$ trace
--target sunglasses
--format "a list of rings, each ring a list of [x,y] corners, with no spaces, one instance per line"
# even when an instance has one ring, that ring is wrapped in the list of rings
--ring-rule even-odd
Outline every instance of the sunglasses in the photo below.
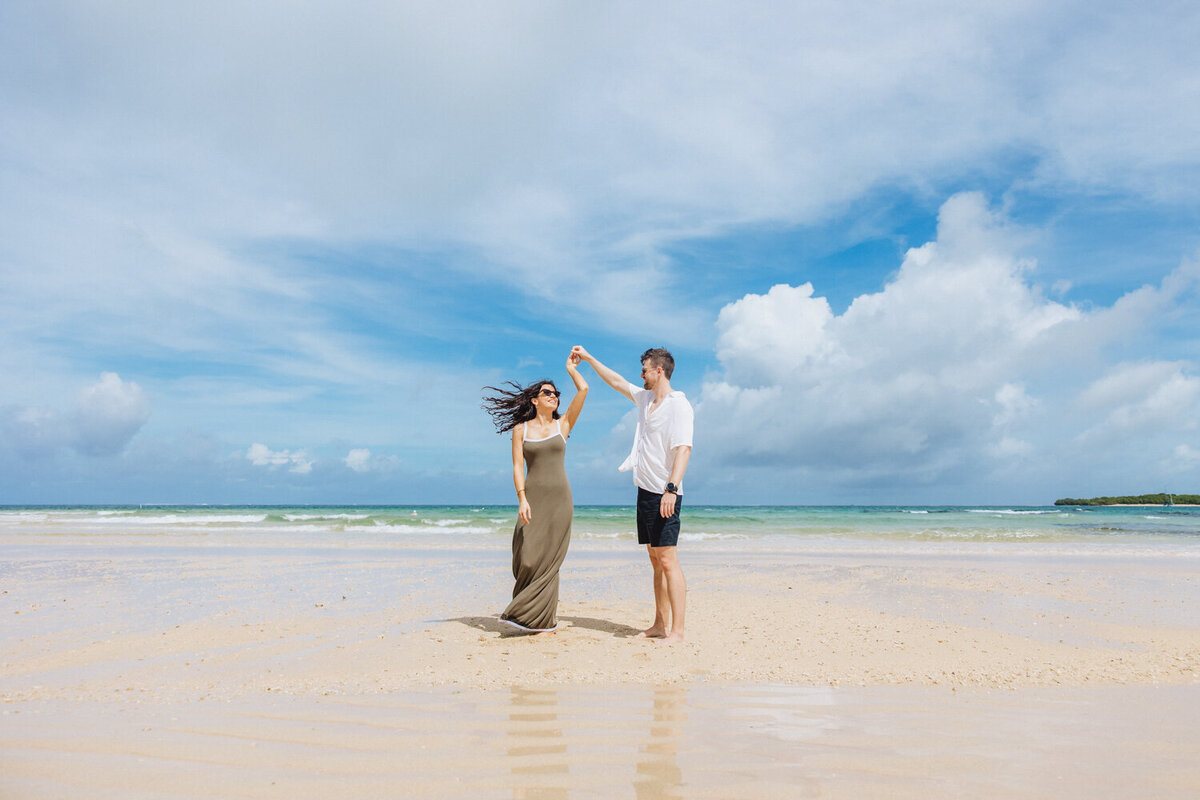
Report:
[[[552,390],[542,389],[539,394],[543,396],[549,397],[552,396],[556,398],[560,397],[561,392],[557,390]]]

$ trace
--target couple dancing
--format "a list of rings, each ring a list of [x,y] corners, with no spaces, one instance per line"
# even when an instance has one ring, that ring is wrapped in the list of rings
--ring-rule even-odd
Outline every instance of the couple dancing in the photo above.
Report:
[[[515,584],[512,601],[501,616],[501,620],[525,632],[540,633],[557,629],[559,571],[568,549],[574,504],[564,465],[566,441],[582,410],[589,387],[577,367],[586,361],[603,381],[637,405],[638,417],[632,452],[619,469],[632,472],[638,491],[636,518],[639,544],[645,544],[652,565],[655,608],[654,623],[639,635],[674,642],[684,640],[686,584],[677,556],[683,478],[692,448],[693,411],[683,392],[672,390],[670,383],[675,361],[667,349],[650,349],[641,355],[642,388],[627,380],[579,346],[573,347],[565,366],[577,389],[564,416],[560,414],[560,392],[552,381],[539,381],[524,388],[510,382],[515,391],[486,387],[496,393],[483,401],[499,432],[512,431],[513,478],[518,500],[518,517],[513,538],[513,569]]]

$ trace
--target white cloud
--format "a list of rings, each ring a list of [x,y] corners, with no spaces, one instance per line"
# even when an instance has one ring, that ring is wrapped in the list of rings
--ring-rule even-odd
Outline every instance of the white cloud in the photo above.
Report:
[[[1172,450],[1172,457],[1166,465],[1168,469],[1177,470],[1194,470],[1200,467],[1200,448],[1193,447],[1187,444],[1179,444]]]
[[[1005,383],[996,391],[995,402],[999,409],[993,420],[994,427],[1001,428],[1018,421],[1030,413],[1039,403],[1036,399],[1029,397],[1024,386],[1011,383]]]
[[[36,407],[7,408],[0,416],[7,440],[18,452],[27,457],[49,456],[62,446],[68,446],[81,454],[89,456],[110,456],[121,453],[150,417],[149,398],[137,383],[123,381],[117,373],[104,372],[98,381],[80,391],[70,412]]]
[[[940,213],[937,240],[909,251],[897,275],[881,292],[857,297],[840,316],[809,285],[773,287],[766,295],[749,295],[725,307],[719,315],[717,352],[725,372],[705,383],[697,412],[714,461],[746,466],[798,469],[811,479],[908,486],[1001,468],[1004,462],[1038,456],[1045,467],[1088,464],[1101,440],[1120,439],[1123,451],[1140,443],[1134,438],[1156,428],[1189,429],[1200,416],[1200,379],[1188,376],[1183,363],[1120,366],[1097,380],[1094,373],[1104,351],[1121,334],[1097,329],[1118,315],[1123,333],[1155,324],[1176,297],[1196,286],[1193,267],[1185,264],[1158,287],[1148,287],[1106,309],[1088,312],[1047,299],[1029,280],[1035,266],[1018,255],[1027,235],[987,208],[980,194],[963,194],[949,199]],[[1075,432],[1089,446],[1064,450],[1046,445]]]
[[[361,448],[351,449],[343,460],[347,467],[356,472],[365,472],[370,469],[371,453],[370,449]]]
[[[150,417],[149,401],[141,387],[132,382],[123,382],[117,373],[105,372],[97,383],[84,389],[76,401],[71,417],[73,427],[72,446],[82,453],[90,455],[110,455],[120,452]]]
[[[1033,445],[1028,442],[1008,437],[1004,437],[988,447],[988,451],[997,459],[1025,458],[1035,451]]]
[[[1152,362],[1148,363],[1119,365],[1085,389],[1078,398],[1081,408],[1103,416],[1101,421],[1079,434],[1079,441],[1101,443],[1125,441],[1138,436],[1160,434],[1166,430],[1176,434],[1197,430],[1200,418],[1200,378],[1184,374],[1186,365],[1179,363]]]
[[[389,472],[401,468],[402,459],[394,455],[382,456],[373,454],[368,448],[354,448],[349,451],[346,457],[341,460],[351,470],[357,473],[377,472]]]
[[[832,350],[835,345],[825,333],[834,316],[825,298],[814,298],[812,285],[807,283],[797,287],[779,285],[772,287],[766,295],[748,295],[722,309],[716,322],[719,333],[717,355],[725,367],[727,378],[744,386],[773,383],[804,368],[806,362],[836,358]],[[782,337],[777,334],[785,329],[788,335]]]
[[[402,460],[399,456],[377,456],[365,447],[355,447],[342,459],[342,463],[346,464],[348,468],[356,473],[389,473],[401,468]]]
[[[259,443],[253,443],[246,453],[246,458],[256,466],[274,468],[285,466],[289,466],[289,471],[298,474],[307,474],[311,472],[315,462],[305,450],[289,451],[291,450],[271,451],[266,445]]]

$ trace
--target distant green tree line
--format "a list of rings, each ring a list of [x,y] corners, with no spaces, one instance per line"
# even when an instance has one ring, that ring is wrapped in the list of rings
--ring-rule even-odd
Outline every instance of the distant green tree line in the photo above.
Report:
[[[1074,498],[1063,498],[1055,501],[1056,506],[1076,505],[1081,506],[1123,505],[1145,504],[1164,505],[1171,503],[1192,505],[1200,503],[1200,495],[1159,493],[1134,496],[1097,497],[1084,499]]]

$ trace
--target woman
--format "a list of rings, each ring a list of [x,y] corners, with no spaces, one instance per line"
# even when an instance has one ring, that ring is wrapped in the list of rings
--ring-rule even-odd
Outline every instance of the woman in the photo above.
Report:
[[[518,517],[513,536],[513,571],[515,582],[512,601],[500,617],[502,621],[525,632],[540,633],[557,630],[559,570],[567,552],[573,516],[573,501],[564,463],[566,441],[584,405],[588,387],[577,368],[581,358],[573,354],[567,359],[566,368],[577,390],[564,417],[559,414],[560,394],[552,381],[539,381],[525,388],[509,382],[516,392],[485,386],[496,395],[484,398],[484,405],[500,433],[512,430],[513,479],[518,501]]]

